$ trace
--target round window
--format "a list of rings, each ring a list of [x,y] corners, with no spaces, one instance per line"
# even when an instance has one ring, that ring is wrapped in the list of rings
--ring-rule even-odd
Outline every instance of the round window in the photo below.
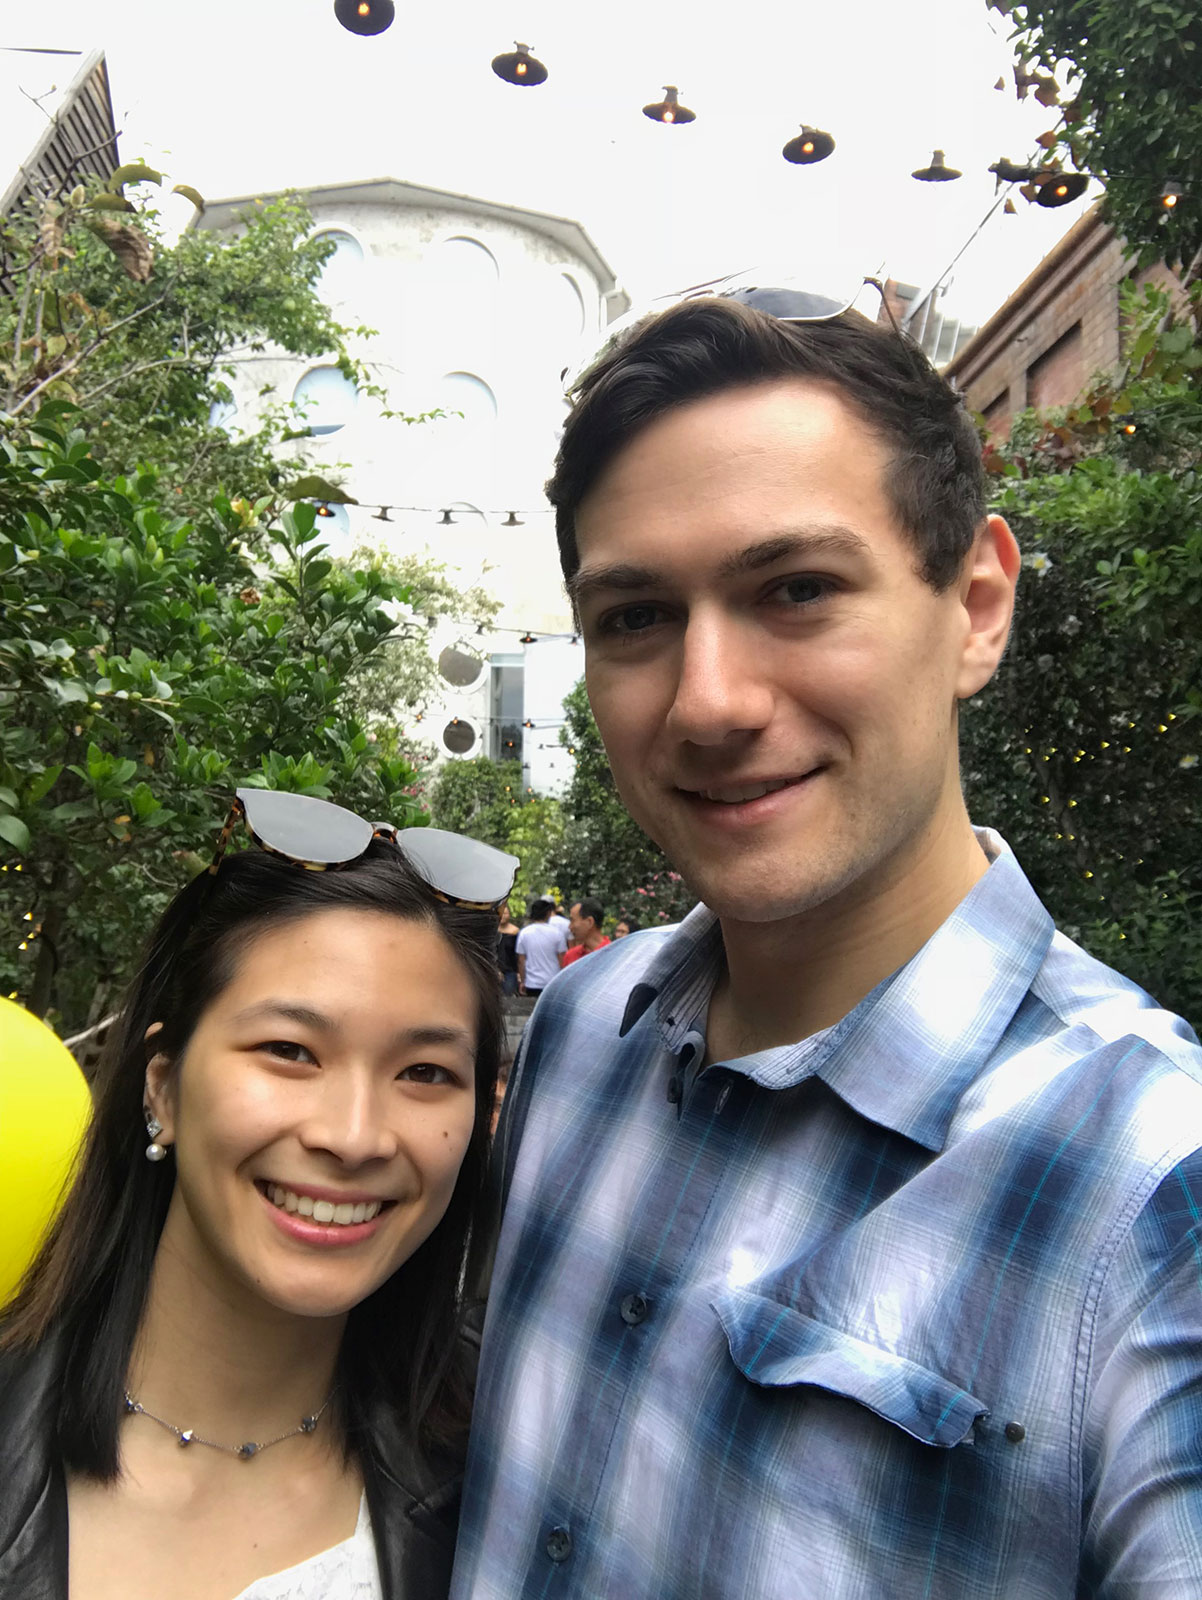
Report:
[[[452,718],[444,727],[442,738],[445,749],[453,755],[464,755],[471,751],[476,742],[476,733],[470,724],[462,718]]]
[[[468,688],[477,682],[483,669],[483,663],[479,658],[456,646],[450,645],[443,649],[438,658],[438,671],[446,683],[458,688]]]

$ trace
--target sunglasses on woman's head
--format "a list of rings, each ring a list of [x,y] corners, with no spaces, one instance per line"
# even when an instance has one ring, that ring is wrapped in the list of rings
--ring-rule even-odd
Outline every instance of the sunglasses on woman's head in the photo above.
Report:
[[[467,909],[492,910],[510,894],[519,864],[518,858],[472,838],[433,828],[397,829],[386,822],[374,824],[331,802],[290,792],[238,788],[208,872],[216,874],[238,821],[244,821],[255,843],[269,853],[312,871],[337,870],[363,857],[373,839],[383,839],[395,845],[416,872],[442,900]]]

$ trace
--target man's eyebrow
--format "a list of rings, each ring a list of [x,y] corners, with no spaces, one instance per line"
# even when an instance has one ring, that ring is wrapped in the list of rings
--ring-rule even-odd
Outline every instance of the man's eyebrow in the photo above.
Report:
[[[237,1024],[273,1017],[296,1023],[327,1034],[337,1032],[338,1025],[334,1019],[303,1003],[273,999],[269,999],[253,1004],[236,1014],[231,1020]],[[460,1045],[472,1052],[475,1048],[475,1036],[469,1028],[451,1025],[420,1024],[397,1032],[391,1041],[397,1046]]]
[[[719,569],[722,576],[733,576],[756,571],[788,558],[812,559],[828,555],[863,556],[870,552],[867,541],[851,529],[842,525],[829,525],[783,533],[758,541],[732,553],[723,560]]]
[[[720,576],[728,577],[756,571],[787,558],[814,559],[826,555],[863,556],[869,553],[868,541],[844,525],[822,525],[817,527],[793,530],[756,541],[733,552],[721,561]],[[608,565],[584,566],[567,582],[569,597],[576,607],[586,595],[602,590],[623,591],[653,590],[670,586],[667,577],[651,568],[629,563],[616,563]]]

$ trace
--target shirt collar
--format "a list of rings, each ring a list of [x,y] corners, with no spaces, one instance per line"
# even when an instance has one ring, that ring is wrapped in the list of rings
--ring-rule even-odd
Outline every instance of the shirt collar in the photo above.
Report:
[[[1033,983],[1050,945],[1055,927],[1005,842],[991,830],[977,829],[977,837],[992,864],[911,961],[882,982],[837,1024],[800,1042],[747,1056],[730,1067],[769,1089],[786,1089],[816,1075],[860,1114],[937,1152],[943,1148],[952,1116],[963,1093],[983,1067]],[[692,1030],[703,1027],[704,1012],[722,963],[721,933],[715,914],[699,905],[664,944],[629,995],[619,1032],[624,1037],[657,1001],[657,1030],[674,1056]]]

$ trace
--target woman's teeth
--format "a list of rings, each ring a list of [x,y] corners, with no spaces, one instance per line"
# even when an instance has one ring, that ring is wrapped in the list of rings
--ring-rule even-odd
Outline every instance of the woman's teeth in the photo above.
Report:
[[[323,1224],[350,1225],[372,1220],[381,1211],[380,1201],[335,1204],[324,1200],[315,1200],[310,1196],[298,1193],[276,1184],[267,1184],[266,1191],[268,1198],[279,1208]]]

